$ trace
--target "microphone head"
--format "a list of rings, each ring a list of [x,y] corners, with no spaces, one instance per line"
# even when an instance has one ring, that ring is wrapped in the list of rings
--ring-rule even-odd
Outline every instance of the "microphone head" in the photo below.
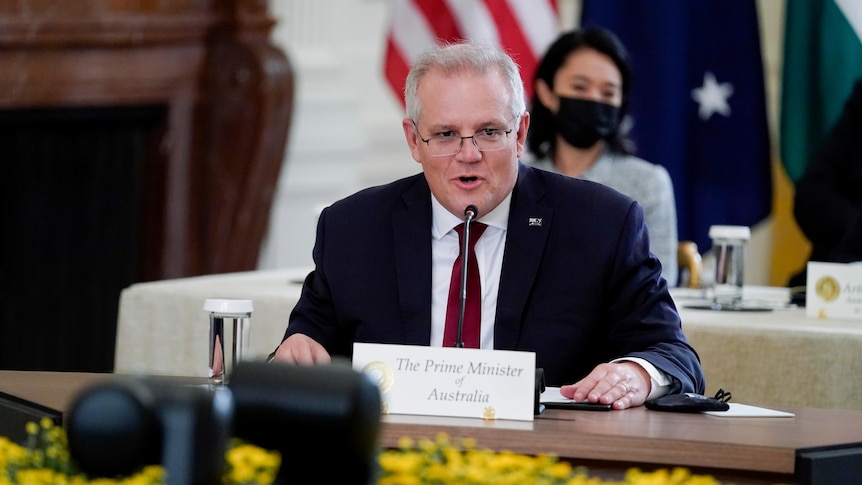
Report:
[[[465,217],[470,217],[471,219],[475,219],[478,215],[478,210],[476,206],[472,204],[469,204],[465,209],[464,213]]]

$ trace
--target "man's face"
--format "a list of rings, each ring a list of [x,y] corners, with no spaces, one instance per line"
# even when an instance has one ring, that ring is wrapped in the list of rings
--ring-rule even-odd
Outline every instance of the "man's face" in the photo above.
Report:
[[[528,112],[513,119],[510,110],[510,95],[503,77],[497,73],[482,75],[466,71],[446,77],[439,69],[432,69],[421,79],[417,94],[423,108],[414,128],[413,120],[404,119],[402,125],[413,158],[421,164],[432,193],[447,210],[462,219],[465,208],[471,204],[476,205],[480,216],[488,213],[498,206],[514,188],[518,171],[518,161],[524,146],[529,119]],[[505,137],[505,147],[494,151],[479,151],[471,139],[464,139],[457,154],[439,157],[433,156],[431,147],[421,140],[436,136],[471,136],[484,130],[510,131]]]

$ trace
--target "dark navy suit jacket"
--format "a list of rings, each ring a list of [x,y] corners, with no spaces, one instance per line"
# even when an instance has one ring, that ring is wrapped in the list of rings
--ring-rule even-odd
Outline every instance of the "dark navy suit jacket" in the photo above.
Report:
[[[549,385],[572,384],[586,375],[598,364],[623,356],[642,357],[674,378],[674,392],[704,392],[704,378],[698,357],[682,333],[680,319],[661,273],[660,263],[649,251],[648,235],[641,207],[631,199],[602,185],[536,169],[521,164],[511,202],[494,333],[495,349],[534,351]],[[382,186],[366,189],[333,204],[321,213],[313,255],[316,269],[307,276],[300,300],[291,315],[285,337],[300,332],[320,342],[332,355],[351,356],[353,341],[424,345],[430,344],[431,308],[431,239],[432,215],[430,190],[422,173]]]

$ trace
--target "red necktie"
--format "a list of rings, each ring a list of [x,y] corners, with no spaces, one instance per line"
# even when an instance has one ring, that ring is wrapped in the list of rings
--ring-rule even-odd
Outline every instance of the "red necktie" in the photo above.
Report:
[[[487,226],[481,223],[473,223],[471,227],[468,254],[468,262],[466,284],[466,292],[464,318],[462,332],[462,340],[465,348],[479,348],[481,321],[481,289],[479,272],[474,249],[476,241],[480,238]],[[456,344],[460,304],[460,288],[463,254],[459,254],[454,263],[450,283],[443,343],[443,347],[452,347]],[[464,223],[455,228],[459,236],[459,248],[463,248]]]

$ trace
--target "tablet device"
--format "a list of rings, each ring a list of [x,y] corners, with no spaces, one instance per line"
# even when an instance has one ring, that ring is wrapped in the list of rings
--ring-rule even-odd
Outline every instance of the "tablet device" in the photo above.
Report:
[[[596,411],[608,411],[612,410],[612,404],[595,403],[578,401],[570,401],[566,402],[562,401],[556,401],[552,402],[544,402],[545,407],[549,409],[572,409]]]

